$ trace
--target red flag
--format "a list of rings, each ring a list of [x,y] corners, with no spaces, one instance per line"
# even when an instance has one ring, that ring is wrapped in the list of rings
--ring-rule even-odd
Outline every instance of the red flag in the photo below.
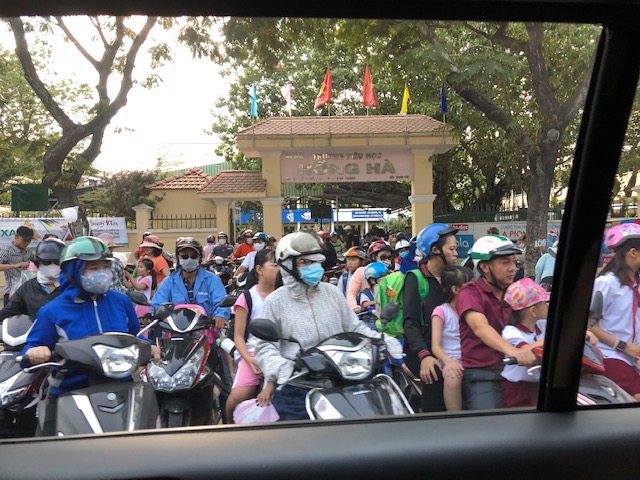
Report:
[[[369,66],[367,64],[365,71],[363,89],[363,103],[365,107],[370,107],[381,108],[377,100],[371,77]]]
[[[324,80],[317,98],[315,103],[314,110],[325,104],[331,103],[332,91],[332,85],[329,66],[328,66],[325,76]]]

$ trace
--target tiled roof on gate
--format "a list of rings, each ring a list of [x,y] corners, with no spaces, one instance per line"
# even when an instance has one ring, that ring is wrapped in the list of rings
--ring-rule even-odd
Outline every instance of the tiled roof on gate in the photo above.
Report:
[[[266,188],[266,180],[262,178],[262,171],[234,170],[225,170],[220,172],[216,175],[205,185],[199,191],[199,193],[230,193],[253,192],[263,192]]]
[[[161,180],[146,186],[151,190],[198,190],[208,183],[213,178],[202,171],[198,167],[194,167],[183,173]]]
[[[337,135],[360,134],[371,134],[426,133],[434,132],[443,128],[446,124],[425,115],[373,115],[369,116],[315,116],[293,117],[272,117],[257,123],[238,132],[237,136],[270,135],[321,135],[332,134]]]

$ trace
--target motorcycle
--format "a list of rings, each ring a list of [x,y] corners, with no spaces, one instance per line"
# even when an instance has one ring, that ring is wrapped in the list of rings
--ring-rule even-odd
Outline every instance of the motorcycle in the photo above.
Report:
[[[61,380],[66,374],[82,372],[88,376],[89,386],[73,390],[60,395],[57,400],[56,435],[63,436],[78,434],[129,431],[158,428],[159,418],[156,396],[151,386],[138,382],[121,380],[131,376],[151,359],[151,344],[127,333],[104,333],[73,340],[61,341],[55,345],[52,361],[26,368],[26,372],[48,371],[48,367],[54,366],[58,367],[53,380]],[[38,403],[38,421],[41,430],[46,419],[48,397],[43,390],[43,395]],[[22,362],[23,358],[18,356],[17,361]]]
[[[36,406],[39,396],[39,391],[47,376],[47,371],[43,369],[32,372],[24,371],[18,360],[19,354],[25,343],[33,323],[32,319],[26,315],[18,315],[6,318],[3,322],[0,337],[4,349],[0,354],[0,426],[1,436],[9,436],[16,437],[33,436],[37,427]]]
[[[288,382],[304,377],[329,380],[331,387],[311,389],[306,396],[306,409],[310,419],[333,419],[388,415],[405,415],[415,413],[398,387],[388,375],[377,373],[386,359],[386,345],[382,339],[371,338],[355,332],[344,332],[329,337],[307,350],[301,349],[296,360],[298,372],[290,378]],[[275,342],[281,340],[300,343],[293,338],[283,338],[271,321],[263,319],[252,319],[249,325],[249,330],[254,336],[267,341]]]
[[[227,388],[221,379],[221,375],[215,371],[219,366],[219,355],[211,355],[211,347],[218,335],[212,327],[212,321],[201,306],[190,304],[175,305],[168,303],[159,306],[151,317],[151,323],[141,333],[151,328],[159,328],[162,332],[156,340],[161,351],[161,362],[150,362],[141,373],[141,380],[152,386],[156,393],[160,408],[161,427],[176,427],[218,424],[222,417],[221,392]],[[129,295],[133,302],[142,305],[148,304],[145,297],[138,292],[131,292]]]
[[[224,258],[217,256],[214,260],[207,263],[206,266],[208,270],[218,276],[224,285],[228,285],[229,281],[232,277],[233,273],[233,267],[228,260],[222,259]]]

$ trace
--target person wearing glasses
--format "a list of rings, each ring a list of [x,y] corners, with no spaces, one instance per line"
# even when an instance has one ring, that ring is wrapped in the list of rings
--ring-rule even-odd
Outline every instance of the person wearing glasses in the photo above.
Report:
[[[298,231],[284,236],[276,245],[276,261],[279,266],[284,287],[274,291],[265,300],[260,316],[275,323],[282,338],[292,337],[301,343],[285,341],[273,342],[258,340],[256,344],[255,358],[267,382],[274,382],[282,387],[275,389],[271,403],[277,411],[281,421],[289,420],[308,419],[305,404],[306,393],[312,388],[321,386],[323,381],[305,378],[290,381],[300,349],[308,349],[328,337],[343,332],[357,332],[370,337],[379,338],[381,334],[370,329],[352,312],[340,291],[331,284],[321,281],[324,271],[321,263],[325,260],[325,242],[313,231]],[[402,357],[401,346],[396,339],[383,334],[390,355],[397,359]]]
[[[219,303],[227,293],[219,277],[200,266],[202,259],[203,251],[202,244],[192,237],[184,237],[176,245],[175,255],[178,261],[178,267],[159,286],[152,300],[152,310],[156,309],[161,303],[170,302],[175,304],[186,303],[201,305],[210,317],[214,319],[216,328],[221,329],[227,326],[230,314],[228,307],[220,307]]]
[[[22,284],[12,296],[9,302],[0,311],[0,321],[11,316],[24,314],[35,320],[38,310],[59,294],[60,277],[60,255],[65,245],[60,239],[50,238],[41,242],[37,247],[34,262],[37,267],[36,277]]]

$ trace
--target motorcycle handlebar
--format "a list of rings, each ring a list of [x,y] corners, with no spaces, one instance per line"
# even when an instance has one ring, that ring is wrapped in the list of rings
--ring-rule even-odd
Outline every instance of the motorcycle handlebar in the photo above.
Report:
[[[503,365],[517,365],[518,363],[517,359],[516,358],[512,356],[508,356],[503,359]]]

